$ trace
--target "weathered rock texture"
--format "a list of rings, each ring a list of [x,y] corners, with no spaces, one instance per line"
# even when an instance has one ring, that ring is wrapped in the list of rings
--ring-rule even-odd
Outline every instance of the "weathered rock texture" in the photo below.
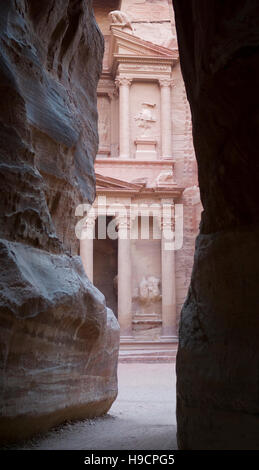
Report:
[[[180,343],[177,361],[177,401],[178,441],[181,449],[259,449],[259,348],[258,281],[259,277],[258,196],[259,179],[258,156],[259,141],[258,124],[259,97],[258,92],[259,68],[259,2],[230,0],[223,2],[216,0],[173,0],[174,4],[182,68],[192,112],[194,143],[198,162],[201,197],[204,208],[200,234],[197,241],[194,267],[189,294],[182,312],[180,331]]]
[[[1,274],[0,280],[1,362],[1,401],[0,438],[2,442],[25,437],[68,419],[91,417],[102,414],[108,410],[117,394],[117,379],[116,372],[119,329],[113,313],[106,308],[104,297],[87,280],[78,255],[78,243],[74,231],[76,220],[74,216],[76,205],[93,200],[95,191],[94,163],[98,142],[97,132],[96,87],[101,69],[103,41],[92,14],[91,2],[80,0],[45,1],[31,0],[8,0],[1,3],[0,18],[0,122],[1,179],[0,250]]]

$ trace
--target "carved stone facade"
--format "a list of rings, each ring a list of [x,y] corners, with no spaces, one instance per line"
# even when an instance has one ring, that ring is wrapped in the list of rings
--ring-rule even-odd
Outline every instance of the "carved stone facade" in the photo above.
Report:
[[[177,342],[179,313],[189,284],[193,260],[194,243],[198,228],[201,208],[197,183],[197,171],[192,142],[190,113],[181,76],[172,5],[167,0],[153,1],[121,0],[119,9],[117,1],[109,1],[110,12],[97,0],[93,2],[97,21],[105,37],[105,53],[102,74],[98,89],[99,132],[100,144],[95,166],[97,177],[97,190],[96,209],[98,204],[98,196],[105,197],[106,210],[115,203],[127,205],[127,229],[131,234],[143,221],[143,217],[131,218],[131,205],[145,204],[158,207],[158,213],[147,213],[146,218],[159,236],[146,239],[134,236],[127,240],[118,239],[116,248],[111,248],[117,256],[117,273],[110,276],[111,290],[93,267],[100,253],[95,252],[94,243],[88,242],[88,248],[83,247],[86,269],[98,288],[106,294],[107,303],[116,304],[121,331],[121,359],[130,357],[127,351],[134,349],[134,344],[143,351],[140,355],[145,355],[144,349],[163,349],[167,351],[165,360],[173,357]],[[168,242],[161,231],[174,229],[174,208],[183,206],[183,243]],[[167,205],[172,208],[171,216],[165,218],[163,209]],[[113,286],[116,278],[116,290]]]

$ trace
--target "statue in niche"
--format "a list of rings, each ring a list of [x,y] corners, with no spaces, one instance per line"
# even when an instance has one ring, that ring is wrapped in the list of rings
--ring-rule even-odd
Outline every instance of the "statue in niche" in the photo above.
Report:
[[[109,13],[110,18],[111,16],[112,24],[122,27],[123,29],[126,28],[132,31],[133,32],[134,31],[132,26],[131,21],[128,15],[123,12],[119,10],[114,10]]]
[[[155,277],[156,276],[147,276],[149,277],[144,277],[141,281],[139,287],[139,294],[138,299],[141,303],[146,304],[148,304],[159,301],[161,300],[160,283],[160,279]]]
[[[141,112],[136,115],[134,119],[137,123],[137,126],[141,129],[143,129],[143,133],[141,137],[145,137],[150,136],[150,131],[152,127],[152,125],[156,122],[156,118],[153,112],[156,106],[156,104],[148,103],[142,103],[142,108]]]
[[[99,119],[99,123],[98,127],[100,143],[103,144],[107,144],[108,142],[108,121],[107,116],[103,116]]]
[[[109,116],[110,112],[108,100],[104,97],[100,97],[98,100],[98,112],[99,116],[98,123],[98,129],[100,144],[101,146],[105,146],[109,145],[110,137],[110,120]]]

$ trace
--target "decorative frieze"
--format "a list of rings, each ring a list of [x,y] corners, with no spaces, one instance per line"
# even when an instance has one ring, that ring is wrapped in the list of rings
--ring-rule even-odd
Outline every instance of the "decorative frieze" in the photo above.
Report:
[[[123,64],[123,63],[119,65],[119,71],[122,72],[128,70],[136,72],[142,72],[142,71],[151,73],[158,72],[169,72],[170,74],[171,69],[171,65],[165,65],[149,64],[151,65],[143,64],[142,65],[141,60],[136,60],[137,63],[131,63]]]

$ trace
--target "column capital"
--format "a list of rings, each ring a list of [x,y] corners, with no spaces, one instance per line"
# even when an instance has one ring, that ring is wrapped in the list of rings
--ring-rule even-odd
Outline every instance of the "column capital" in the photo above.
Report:
[[[97,216],[96,214],[91,214],[91,215],[86,217],[84,221],[83,228],[83,229],[88,228],[93,228],[95,225],[96,220]]]
[[[119,230],[122,229],[126,230],[130,229],[131,225],[131,220],[129,214],[125,215],[127,214],[120,215],[122,214],[118,214],[117,216],[116,214],[116,225],[118,226]]]
[[[170,198],[161,198],[160,202],[162,207],[164,204],[167,205],[171,205],[173,207],[175,204],[174,198],[172,197],[168,197]]]
[[[86,218],[82,227],[81,232],[80,239],[83,240],[91,240],[95,238],[95,224],[96,218],[91,216]]]
[[[175,230],[175,207],[174,202],[172,202],[167,200],[163,200],[162,207],[161,227],[163,231],[166,231]]]
[[[128,87],[130,86],[132,82],[132,78],[131,78],[124,76],[119,76],[115,79],[115,83],[117,87],[124,86],[128,86]]]
[[[118,90],[116,86],[114,89],[109,91],[107,94],[111,102],[112,101],[114,101],[112,100],[118,97]]]
[[[174,82],[173,79],[169,78],[163,78],[159,79],[160,88],[161,87],[170,87],[174,86]]]
[[[174,218],[162,218],[161,221],[161,225],[162,231],[168,232],[170,231],[174,231],[175,227],[174,224]]]

